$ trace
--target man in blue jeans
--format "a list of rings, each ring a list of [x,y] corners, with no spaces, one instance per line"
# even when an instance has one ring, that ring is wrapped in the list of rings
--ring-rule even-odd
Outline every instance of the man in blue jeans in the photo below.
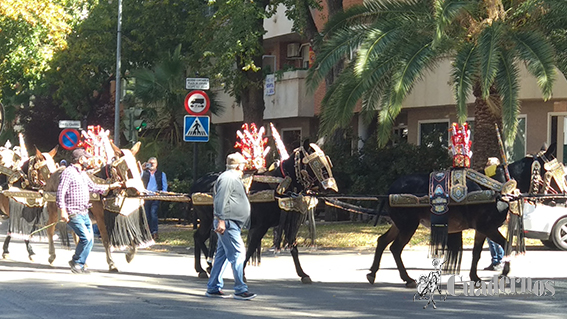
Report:
[[[158,162],[156,157],[149,158],[141,177],[145,188],[149,191],[154,192],[167,192],[168,188],[167,179],[165,173],[157,169],[158,165]],[[145,200],[144,207],[151,234],[154,240],[158,240],[158,212],[160,201],[156,200]]]
[[[247,160],[239,153],[232,153],[227,156],[227,169],[218,177],[214,189],[214,228],[218,238],[218,243],[214,261],[207,287],[206,297],[230,298],[222,290],[224,284],[222,276],[228,261],[232,266],[234,281],[235,299],[248,300],[255,298],[256,294],[250,293],[243,277],[243,273],[245,258],[245,249],[241,234],[242,227],[250,223],[250,205],[242,179],[242,175]]]
[[[72,163],[61,173],[60,180],[57,191],[56,203],[61,212],[61,219],[67,223],[79,237],[75,252],[69,264],[73,273],[87,273],[85,266],[86,260],[93,246],[93,231],[91,222],[88,213],[90,207],[89,198],[90,200],[89,192],[101,194],[108,192],[108,190],[121,187],[121,183],[114,183],[110,185],[95,184],[86,173],[85,170],[88,166],[88,158],[93,157],[83,149],[75,149],[72,153]]]
[[[504,251],[502,247],[498,244],[487,238],[487,242],[491,256],[491,264],[483,270],[497,271],[502,269],[502,264],[501,266],[502,259],[504,255]],[[485,176],[491,177],[495,175],[497,167],[500,163],[499,159],[495,157],[490,157],[487,161],[485,168]]]

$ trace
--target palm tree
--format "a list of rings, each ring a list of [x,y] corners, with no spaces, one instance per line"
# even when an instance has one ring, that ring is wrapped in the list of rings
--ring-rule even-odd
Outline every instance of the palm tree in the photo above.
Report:
[[[475,98],[474,163],[482,165],[488,156],[498,152],[493,121],[501,124],[506,141],[511,142],[515,137],[520,106],[518,95],[519,89],[519,64],[524,63],[528,71],[536,78],[545,101],[550,98],[560,55],[556,54],[555,46],[566,41],[559,36],[555,42],[551,36],[567,28],[562,22],[567,11],[567,2],[552,0],[428,0],[371,0],[337,15],[328,22],[323,33],[324,43],[308,79],[311,87],[315,87],[333,67],[345,57],[353,56],[338,79],[329,89],[324,97],[321,119],[322,134],[348,125],[358,101],[362,100],[361,114],[370,120],[378,109],[378,128],[379,144],[386,145],[396,116],[400,113],[404,100],[425,73],[434,69],[442,61],[450,60],[452,64],[452,81],[459,122],[463,123],[467,116],[467,99],[472,92]]]

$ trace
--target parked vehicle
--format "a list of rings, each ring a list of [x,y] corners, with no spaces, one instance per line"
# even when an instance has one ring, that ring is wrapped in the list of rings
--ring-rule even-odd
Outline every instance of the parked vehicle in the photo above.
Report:
[[[525,202],[523,211],[524,218],[524,229],[526,238],[531,238],[540,239],[545,246],[563,250],[567,250],[567,208],[565,203],[560,204],[552,202],[548,204],[536,204]]]

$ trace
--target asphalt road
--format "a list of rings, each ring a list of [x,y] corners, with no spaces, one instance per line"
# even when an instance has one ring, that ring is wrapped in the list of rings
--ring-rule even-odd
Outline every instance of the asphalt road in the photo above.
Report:
[[[51,267],[47,262],[47,244],[35,243],[36,262],[29,262],[23,241],[13,240],[10,249],[10,260],[0,260],[0,318],[20,319],[37,318],[301,318],[397,318],[424,317],[447,318],[457,316],[463,318],[567,318],[567,274],[564,265],[567,260],[567,252],[533,249],[513,260],[511,277],[532,278],[532,283],[550,280],[555,295],[536,296],[532,293],[511,293],[492,296],[463,296],[460,283],[456,285],[458,296],[448,295],[446,301],[437,301],[437,309],[423,308],[427,301],[413,299],[416,290],[403,287],[390,252],[385,253],[374,285],[369,284],[365,277],[374,255],[370,252],[340,252],[302,251],[300,257],[305,271],[311,276],[313,283],[309,285],[302,284],[295,273],[291,257],[285,252],[275,256],[267,252],[260,267],[247,267],[247,276],[250,290],[259,296],[250,302],[230,299],[213,299],[204,297],[206,280],[197,278],[193,265],[194,261],[190,249],[182,254],[141,250],[131,264],[126,263],[124,252],[114,252],[114,259],[121,273],[109,274],[101,245],[98,241],[88,261],[92,273],[88,275],[71,274],[68,263],[74,251],[57,247],[57,258]],[[414,278],[428,274],[433,268],[426,249],[418,247],[404,251],[403,257],[409,273]],[[463,256],[462,277],[467,282],[471,256],[468,249]],[[225,272],[226,282],[225,291],[230,292],[232,284],[230,268]],[[481,268],[489,264],[489,253],[485,250],[480,264]],[[480,271],[479,275],[488,281],[494,272]],[[448,275],[442,278],[442,293],[446,294]],[[5,234],[5,225],[0,225],[0,233]]]

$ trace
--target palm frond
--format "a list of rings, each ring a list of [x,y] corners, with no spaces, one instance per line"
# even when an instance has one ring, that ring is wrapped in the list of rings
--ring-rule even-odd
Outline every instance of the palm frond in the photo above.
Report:
[[[530,32],[519,32],[511,34],[516,44],[516,48],[520,57],[526,64],[528,71],[535,77],[545,100],[551,99],[553,85],[556,75],[554,60],[554,52],[552,47],[543,34],[535,31]]]
[[[479,71],[480,59],[478,54],[476,45],[473,43],[467,43],[458,51],[454,59],[453,66],[452,75],[454,94],[456,102],[458,122],[462,124],[466,121],[467,115],[467,100],[472,90],[473,84]]]
[[[325,43],[318,54],[317,54],[315,63],[309,70],[306,80],[308,88],[311,92],[315,90],[319,84],[338,62],[347,57],[359,47],[365,36],[365,27],[359,27],[361,28],[345,29],[336,33],[334,37]]]
[[[482,57],[481,62],[481,71],[480,78],[482,97],[486,99],[490,95],[490,90],[498,69],[499,58],[501,53],[501,48],[499,45],[499,41],[501,41],[502,25],[498,22],[494,22],[493,24],[486,27],[482,32],[479,39],[478,46],[479,53]]]
[[[506,141],[511,145],[514,141],[517,130],[517,119],[520,111],[519,90],[519,85],[518,81],[519,77],[519,71],[514,61],[513,55],[513,51],[504,51],[500,60],[497,74],[495,80],[496,86],[501,99],[502,107],[501,106],[502,111],[503,131]]]
[[[454,19],[458,17],[467,12],[471,11],[477,5],[475,1],[465,0],[435,0],[433,4],[434,8],[434,15],[436,28],[434,41],[434,45],[436,45],[446,33],[446,29],[449,25],[453,23]]]

